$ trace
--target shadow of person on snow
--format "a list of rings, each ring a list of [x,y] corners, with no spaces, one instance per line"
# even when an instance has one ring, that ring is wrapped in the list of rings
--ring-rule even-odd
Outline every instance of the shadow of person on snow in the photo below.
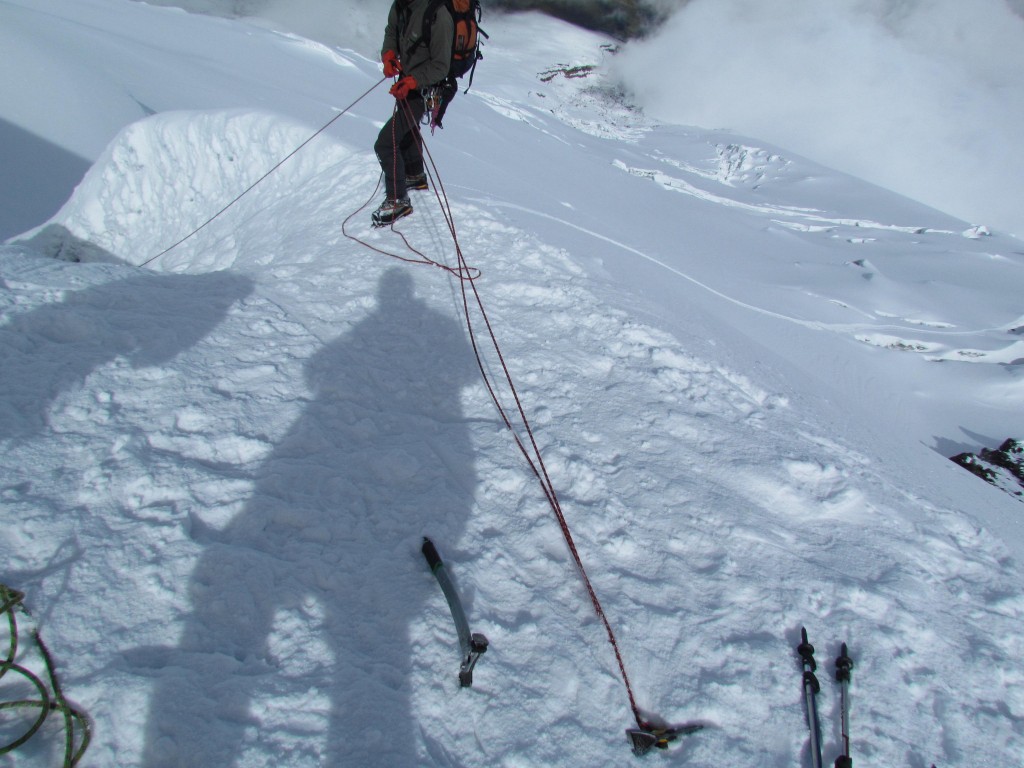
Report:
[[[197,344],[222,322],[230,308],[253,291],[252,279],[229,271],[198,274],[176,274],[134,270],[130,277],[83,289],[68,291],[58,300],[22,313],[9,313],[0,322],[0,440],[28,439],[49,428],[50,411],[62,394],[80,386],[95,369],[122,357],[134,368],[157,367]]]
[[[270,751],[272,764],[314,764],[340,766],[415,766],[417,733],[409,697],[413,652],[408,631],[435,588],[419,552],[422,535],[429,531],[450,542],[460,535],[470,512],[476,484],[469,436],[460,401],[461,390],[475,380],[476,369],[463,327],[414,297],[412,278],[397,267],[382,275],[375,310],[308,360],[305,373],[313,398],[258,471],[252,495],[243,510],[221,530],[194,525],[191,535],[205,547],[188,584],[189,605],[177,648],[138,649],[131,660],[137,671],[156,678],[149,712],[143,766],[227,766],[244,764],[246,750]]]

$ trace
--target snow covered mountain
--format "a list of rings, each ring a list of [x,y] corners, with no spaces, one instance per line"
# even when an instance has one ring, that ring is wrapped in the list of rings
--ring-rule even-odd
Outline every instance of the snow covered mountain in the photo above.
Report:
[[[826,762],[839,750],[838,688],[828,680],[842,641],[854,657],[851,746],[858,763],[899,766],[1005,765],[1024,750],[1022,505],[947,459],[1024,435],[1024,257],[1019,239],[951,216],[751,137],[652,120],[617,97],[613,41],[535,14],[487,19],[491,38],[471,92],[455,99],[444,130],[426,138],[474,284],[458,278],[458,255],[437,196],[421,192],[399,233],[368,227],[378,176],[372,141],[392,108],[368,37],[334,47],[260,26],[123,0],[0,0],[4,174],[5,245],[0,246],[0,581],[21,591],[54,657],[66,696],[90,714],[96,728],[85,766],[612,766],[633,762],[623,730],[633,724],[625,684],[541,485],[516,443],[531,441],[500,372],[506,363],[583,563],[613,628],[640,707],[669,721],[706,725],[662,757],[683,765],[809,765],[797,646],[803,625],[818,648]],[[425,534],[436,542],[462,592],[473,628],[491,639],[471,690],[457,686],[457,645],[444,601],[418,550]],[[63,749],[57,717],[6,760],[17,766],[54,765]],[[473,346],[512,424],[507,428],[484,383]],[[20,660],[38,668],[38,654],[23,640]],[[303,147],[230,207],[229,203],[299,147]],[[65,205],[54,198],[84,173]],[[481,305],[503,355],[491,345]]]

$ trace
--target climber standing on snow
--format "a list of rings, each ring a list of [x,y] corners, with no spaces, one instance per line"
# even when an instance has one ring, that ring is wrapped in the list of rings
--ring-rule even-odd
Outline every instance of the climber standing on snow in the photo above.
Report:
[[[385,226],[411,213],[413,209],[408,197],[408,189],[427,189],[427,182],[423,164],[419,123],[427,109],[422,91],[441,82],[448,76],[451,62],[454,27],[453,19],[443,3],[434,3],[430,0],[394,0],[389,13],[381,54],[385,77],[399,77],[389,90],[396,100],[395,110],[380,132],[374,148],[383,171],[387,197],[371,217],[375,226]],[[433,12],[433,19],[424,17]]]

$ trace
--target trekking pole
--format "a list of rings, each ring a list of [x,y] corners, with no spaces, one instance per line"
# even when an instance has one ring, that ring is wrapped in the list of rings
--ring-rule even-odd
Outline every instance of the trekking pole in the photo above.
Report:
[[[421,550],[431,571],[437,580],[448,603],[455,624],[461,651],[461,661],[459,679],[461,687],[471,687],[473,680],[473,670],[478,659],[488,648],[488,639],[481,633],[471,633],[462,603],[440,556],[433,542],[424,536]]]
[[[849,721],[849,688],[853,666],[853,661],[848,655],[847,644],[843,643],[841,647],[841,654],[836,660],[836,679],[841,685],[841,721],[843,752],[835,761],[834,768],[852,768],[852,760],[850,754]]]
[[[819,683],[814,673],[816,669],[816,663],[813,656],[814,648],[808,641],[806,629],[802,627],[801,632],[802,641],[797,647],[797,651],[802,660],[803,670],[803,687],[810,737],[811,768],[821,768],[822,764],[820,737],[820,726],[816,706],[816,695],[820,689]]]

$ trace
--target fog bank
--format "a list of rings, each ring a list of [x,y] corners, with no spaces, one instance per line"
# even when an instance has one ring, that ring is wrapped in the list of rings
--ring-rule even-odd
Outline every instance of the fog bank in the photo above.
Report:
[[[1024,4],[1019,0],[837,0],[824,4],[815,0],[690,0],[648,39],[628,44],[616,62],[617,74],[638,104],[651,115],[672,122],[727,129],[767,141],[894,190],[975,223],[985,224],[1024,236],[1024,158],[1020,149],[1024,110]]]

